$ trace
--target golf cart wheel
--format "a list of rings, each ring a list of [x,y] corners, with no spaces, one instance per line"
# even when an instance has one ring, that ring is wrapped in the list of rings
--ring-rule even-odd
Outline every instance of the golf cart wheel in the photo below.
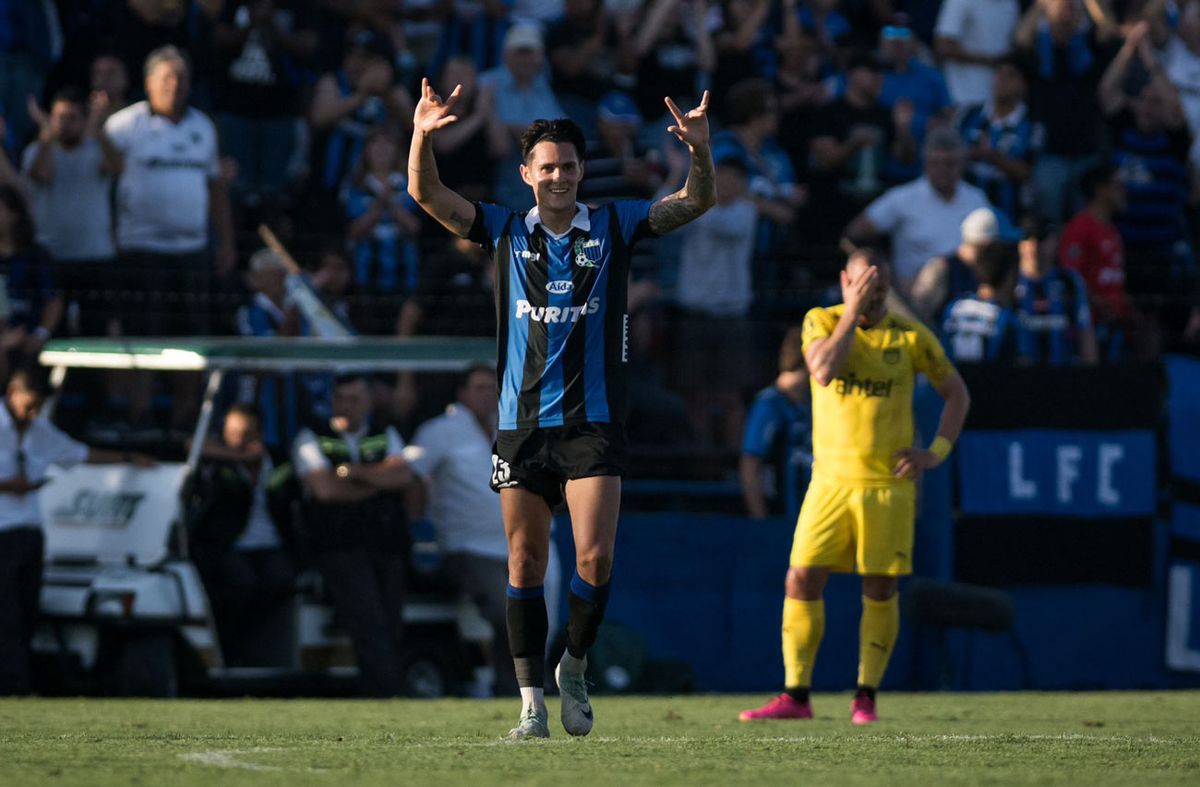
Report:
[[[449,683],[446,666],[441,656],[435,651],[419,651],[409,655],[404,662],[402,676],[404,696],[426,699],[434,699],[444,697],[449,693]]]
[[[178,673],[175,658],[173,637],[168,633],[131,633],[123,643],[117,667],[118,688],[121,695],[128,696],[167,698],[177,697],[179,693]]]

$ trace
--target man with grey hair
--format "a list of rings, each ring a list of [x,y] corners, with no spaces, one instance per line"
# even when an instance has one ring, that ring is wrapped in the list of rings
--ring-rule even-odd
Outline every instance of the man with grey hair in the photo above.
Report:
[[[978,208],[991,207],[984,192],[963,181],[965,153],[963,142],[955,130],[941,129],[928,134],[924,145],[922,177],[889,190],[870,204],[845,230],[845,238],[852,246],[862,246],[886,236],[892,241],[893,287],[907,297],[920,270],[930,258],[952,252],[960,243],[960,226],[967,215]]]

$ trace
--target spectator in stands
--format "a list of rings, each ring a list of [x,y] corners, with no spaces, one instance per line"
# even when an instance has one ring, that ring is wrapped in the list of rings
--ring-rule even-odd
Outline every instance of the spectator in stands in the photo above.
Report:
[[[910,301],[918,316],[928,324],[934,326],[939,325],[946,308],[951,300],[975,292],[978,284],[975,268],[976,260],[983,249],[996,242],[1015,243],[1020,237],[1015,227],[1009,223],[1003,215],[991,208],[978,208],[970,213],[961,223],[961,242],[953,253],[931,259],[920,271],[913,285]]]
[[[662,153],[656,149],[649,148],[638,139],[638,132],[642,119],[632,98],[626,93],[614,91],[605,95],[597,107],[596,134],[588,143],[583,165],[588,177],[580,184],[579,200],[588,204],[601,203],[621,198],[648,199],[664,186],[665,166]]]
[[[757,356],[746,349],[755,346],[755,326],[746,319],[754,297],[751,265],[754,257],[756,204],[750,195],[748,173],[741,157],[716,158],[717,204],[685,228],[681,254],[676,299],[683,312],[677,323],[677,381],[688,401],[693,430],[701,440],[731,447],[738,445],[742,434],[744,409],[741,386],[758,378]]]
[[[384,295],[416,291],[419,279],[419,257],[416,239],[419,234],[421,212],[407,192],[408,177],[400,153],[403,145],[390,128],[375,128],[367,135],[362,156],[354,168],[342,196],[345,211],[350,223],[347,238],[353,249],[355,281],[362,290]]]
[[[448,406],[444,414],[421,424],[405,454],[415,474],[428,486],[428,518],[434,523],[445,575],[451,578],[462,594],[475,602],[494,630],[489,661],[495,677],[495,695],[516,695],[517,683],[507,642],[505,589],[508,583],[507,545],[499,501],[488,485],[492,466],[492,445],[496,436],[497,388],[495,368],[477,364],[459,376],[455,402]]]
[[[30,119],[23,110],[30,96],[41,97],[47,72],[58,58],[57,25],[54,4],[12,0],[0,4],[0,116],[7,120],[7,139],[0,137],[0,143],[14,158],[28,140],[31,130]]]
[[[948,306],[941,325],[942,342],[950,359],[956,363],[1012,362],[1018,359],[1017,318],[1012,308],[1012,299],[1017,269],[1017,251],[1012,243],[994,243],[982,250],[976,262],[976,271],[979,282],[976,292],[959,297]]]
[[[300,313],[286,295],[286,269],[276,253],[269,249],[260,249],[250,257],[246,283],[253,294],[251,302],[238,309],[236,323],[241,336],[267,337],[299,336],[306,332]],[[286,451],[299,431],[301,418],[306,411],[294,373],[286,373],[258,375],[247,373],[237,375],[237,401],[244,404],[254,403],[258,414],[256,428],[259,438],[273,451]]]
[[[1015,222],[1019,214],[1028,207],[1029,197],[1026,186],[1032,176],[1034,164],[1044,141],[1042,128],[1030,116],[1025,100],[1028,88],[1026,61],[1016,56],[1007,56],[996,63],[991,98],[986,102],[965,107],[958,122],[958,128],[968,148],[967,180],[982,189],[996,208],[1005,213],[1009,221]]]
[[[879,101],[884,79],[881,66],[873,56],[859,55],[847,68],[844,94],[823,108],[814,121],[810,160],[813,176],[814,204],[818,205],[834,233],[884,189],[886,173],[890,160],[905,165],[916,163],[916,143],[912,133],[915,106],[907,99],[900,100],[889,110]]]
[[[3,284],[0,307],[0,380],[6,379],[8,365],[35,362],[42,347],[57,328],[63,312],[63,303],[54,286],[50,256],[35,242],[35,230],[25,201],[14,186],[0,184],[0,280]]]
[[[1195,141],[1200,133],[1200,3],[1195,0],[1186,0],[1179,4],[1177,28],[1172,31],[1162,53],[1162,57],[1167,76],[1179,93],[1186,119],[1193,138],[1191,158],[1194,166],[1200,165],[1200,147]],[[1165,20],[1159,18],[1158,22],[1165,25]]]
[[[1148,27],[1143,21],[1133,30],[1101,79],[1099,98],[1109,124],[1114,161],[1120,170],[1127,196],[1126,210],[1116,216],[1115,222],[1124,242],[1129,292],[1158,299],[1163,303],[1158,318],[1171,336],[1200,334],[1200,311],[1194,302],[1196,284],[1195,265],[1185,217],[1191,186],[1188,162],[1191,142],[1177,92],[1154,55],[1147,36]]]
[[[55,262],[55,280],[68,308],[68,327],[73,334],[106,335],[116,293],[111,281],[116,253],[112,234],[111,193],[114,176],[120,173],[123,159],[103,131],[103,123],[108,114],[105,93],[94,93],[89,108],[81,91],[67,88],[56,93],[48,116],[37,110],[34,117],[40,127],[38,140],[26,149],[22,168],[29,180],[39,244],[48,250]]]
[[[226,412],[219,441],[213,440],[203,445],[202,460],[190,490],[189,547],[205,585],[211,603],[226,664],[236,666],[283,666],[290,663],[289,637],[280,635],[290,627],[290,608],[295,570],[288,550],[291,538],[290,522],[285,518],[287,507],[271,499],[280,493],[282,478],[276,471],[276,462],[263,443],[261,417],[255,407],[237,403]]]
[[[1017,0],[944,0],[938,16],[935,33],[936,51],[944,63],[943,68],[950,94],[956,104],[962,105],[982,103],[988,100],[992,87],[993,69],[998,60],[1010,52],[1020,12]]]
[[[238,175],[233,187],[235,201],[248,207],[264,206],[270,214],[283,205],[288,165],[296,145],[300,95],[299,71],[317,50],[317,37],[306,4],[273,0],[232,0],[224,2],[212,36],[220,61],[215,101],[223,148],[238,164]]]
[[[503,65],[481,74],[480,87],[494,91],[496,115],[507,128],[514,143],[505,159],[498,164],[495,176],[495,201],[515,207],[533,207],[532,192],[520,177],[521,152],[516,142],[531,121],[538,118],[556,118],[565,115],[551,88],[545,67],[544,47],[540,30],[528,24],[517,24],[510,28],[505,36]]]
[[[991,207],[982,191],[962,180],[965,154],[961,138],[951,129],[941,129],[928,135],[925,142],[923,159],[924,175],[915,181],[890,189],[868,206],[845,230],[846,238],[854,245],[862,245],[883,236],[889,236],[892,242],[893,288],[904,297],[908,296],[919,271],[930,258],[949,253],[961,242],[960,227],[964,219],[976,208]]]
[[[850,45],[854,31],[848,18],[839,10],[840,0],[802,0],[798,6],[796,12],[803,28],[813,36],[829,61],[836,61],[839,51]]]
[[[722,114],[728,128],[715,134],[712,140],[713,160],[739,158],[749,179],[749,195],[758,208],[759,215],[771,222],[762,228],[757,244],[760,252],[775,247],[782,230],[795,221],[797,211],[807,200],[807,191],[798,184],[791,162],[776,140],[779,127],[779,106],[770,83],[758,78],[736,85],[725,98]]]
[[[494,336],[496,329],[495,298],[495,265],[493,257],[468,239],[455,237],[443,250],[432,257],[417,292],[404,301],[397,322],[396,331],[399,336],[425,335],[452,336]]]
[[[743,498],[749,516],[760,520],[770,515],[793,519],[797,516],[812,470],[812,418],[809,375],[802,349],[802,328],[793,326],[785,335],[779,353],[779,372],[773,384],[759,392],[749,410],[742,442],[739,475]]]
[[[1098,348],[1085,284],[1078,272],[1057,265],[1057,253],[1060,235],[1047,224],[1031,217],[1022,224],[1024,236],[1018,245],[1019,267],[1014,299],[1018,331],[1018,351],[1021,357],[1032,363],[1059,366],[1075,363],[1092,365],[1098,362]]]
[[[947,121],[952,103],[944,76],[939,69],[921,60],[917,55],[919,43],[909,21],[908,14],[896,13],[880,31],[879,43],[884,76],[879,100],[887,109],[893,109],[905,101],[912,103],[913,112],[909,130],[918,147],[922,144],[928,128],[940,126]],[[912,161],[889,160],[886,177],[893,182],[908,180],[920,175],[919,162],[913,150]]]
[[[716,54],[708,24],[708,8],[706,2],[684,2],[680,0],[654,0],[647,4],[637,25],[629,69],[636,79],[633,94],[639,110],[649,127],[659,130],[664,125],[659,122],[666,114],[662,96],[670,96],[679,104],[695,103],[700,94],[698,82],[702,75],[711,75],[716,65]]]
[[[1029,99],[1030,116],[1045,129],[1045,143],[1036,163],[1033,180],[1036,211],[1045,220],[1058,223],[1076,209],[1078,178],[1094,160],[1103,143],[1104,129],[1096,88],[1110,58],[1111,27],[1102,16],[1099,24],[1085,14],[1080,0],[1039,0],[1031,5],[1017,35],[1018,47],[1032,65]],[[1088,3],[1088,10],[1099,8],[1100,3]]]
[[[718,6],[720,13],[720,24],[712,35],[716,56],[716,64],[712,80],[712,92],[718,96],[725,96],[734,85],[749,79],[761,78],[774,81],[778,67],[778,55],[774,48],[773,31],[768,23],[772,4],[767,0],[724,0]]]
[[[96,449],[75,441],[59,430],[40,411],[49,392],[48,380],[35,365],[20,367],[8,380],[4,400],[0,407],[0,696],[31,693],[32,685],[29,654],[31,642],[37,621],[43,562],[42,510],[38,492],[47,482],[46,471],[51,464],[64,468],[83,463],[106,463],[133,462],[142,466],[152,466],[154,461],[141,455]]]
[[[332,206],[324,202],[334,200],[361,157],[368,131],[376,125],[411,128],[414,104],[410,95],[403,87],[394,84],[391,46],[384,38],[371,30],[358,28],[348,34],[345,51],[339,70],[320,76],[308,115],[309,123],[318,136],[314,142],[323,148],[317,183],[325,196],[318,195],[319,212],[328,215],[333,213]]]
[[[1127,202],[1124,183],[1116,166],[1103,161],[1085,172],[1081,182],[1087,206],[1073,217],[1064,229],[1060,241],[1058,264],[1080,274],[1086,284],[1102,358],[1111,361],[1118,360],[1128,353],[1144,357],[1151,354],[1144,341],[1148,337],[1140,336],[1141,320],[1130,303],[1126,289],[1124,246],[1122,239],[1113,222],[1114,216],[1125,211]]]
[[[453,57],[465,57],[473,62],[481,70],[488,70],[500,64],[503,58],[502,43],[506,31],[515,21],[513,14],[514,3],[507,0],[452,0],[443,4],[444,8],[440,44],[432,63],[432,70],[437,72],[446,61]]]
[[[603,0],[564,0],[563,16],[548,27],[546,33],[552,87],[567,116],[574,120],[589,134],[595,129],[595,108],[598,101],[614,87],[613,78],[618,71],[620,50],[624,42],[615,21],[608,13]]]
[[[490,197],[495,169],[499,161],[504,159],[515,143],[508,130],[496,112],[494,89],[479,86],[475,65],[465,57],[459,56],[450,59],[443,68],[439,82],[443,94],[448,95],[457,84],[462,86],[457,111],[461,120],[439,132],[434,139],[435,152],[439,155],[439,173],[444,183],[469,199],[482,200]]]
[[[312,283],[316,291],[330,308],[344,323],[361,332],[378,333],[376,325],[369,320],[358,288],[355,283],[353,266],[343,244],[338,242],[331,242],[319,252],[312,274]]]
[[[114,113],[129,105],[129,74],[123,61],[116,55],[110,52],[101,52],[94,57],[91,63],[89,75],[90,90],[92,94],[100,93],[105,98],[96,100],[102,100],[107,112]]]
[[[410,548],[408,505],[416,503],[413,474],[402,456],[404,444],[398,432],[390,427],[380,430],[372,424],[372,398],[368,381],[362,376],[342,376],[334,383],[332,419],[313,430],[302,430],[293,448],[294,466],[306,492],[302,528],[340,622],[352,640],[359,665],[361,692],[371,696],[396,696],[403,690],[400,660],[406,559]]]
[[[830,99],[822,78],[820,57],[814,39],[802,31],[798,24],[790,25],[785,22],[784,32],[777,41],[780,63],[776,81],[774,86],[781,112],[780,127],[790,129],[779,141],[791,157],[794,168],[801,177],[807,174],[810,138],[809,129],[820,108]]]

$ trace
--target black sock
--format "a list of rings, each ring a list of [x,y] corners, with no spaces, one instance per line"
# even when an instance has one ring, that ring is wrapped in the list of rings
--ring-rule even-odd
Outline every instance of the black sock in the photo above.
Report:
[[[507,589],[506,612],[509,646],[513,659],[517,682],[520,687],[544,688],[545,683],[545,653],[548,630],[548,619],[543,587],[517,588],[509,585]]]
[[[594,586],[582,579],[576,571],[570,583],[569,604],[569,616],[567,626],[567,650],[573,657],[582,659],[595,642],[603,618],[609,594],[610,582],[600,586]]]
[[[810,698],[810,689],[806,687],[801,687],[799,688],[789,688],[785,689],[785,693],[794,700],[799,703],[804,704],[808,703]]]
[[[865,697],[871,701],[874,702],[876,698],[876,688],[861,685],[857,687],[855,697]]]

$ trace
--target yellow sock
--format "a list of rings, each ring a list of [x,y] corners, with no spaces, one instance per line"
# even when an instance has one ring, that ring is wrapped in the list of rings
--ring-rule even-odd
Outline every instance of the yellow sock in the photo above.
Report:
[[[824,631],[825,615],[823,600],[803,601],[785,597],[782,630],[782,646],[785,669],[785,688],[807,688],[811,686],[813,666]]]
[[[858,685],[874,688],[879,686],[884,674],[898,634],[899,624],[899,610],[898,595],[894,595],[885,602],[863,597],[863,610],[860,627],[860,660],[858,678]]]

